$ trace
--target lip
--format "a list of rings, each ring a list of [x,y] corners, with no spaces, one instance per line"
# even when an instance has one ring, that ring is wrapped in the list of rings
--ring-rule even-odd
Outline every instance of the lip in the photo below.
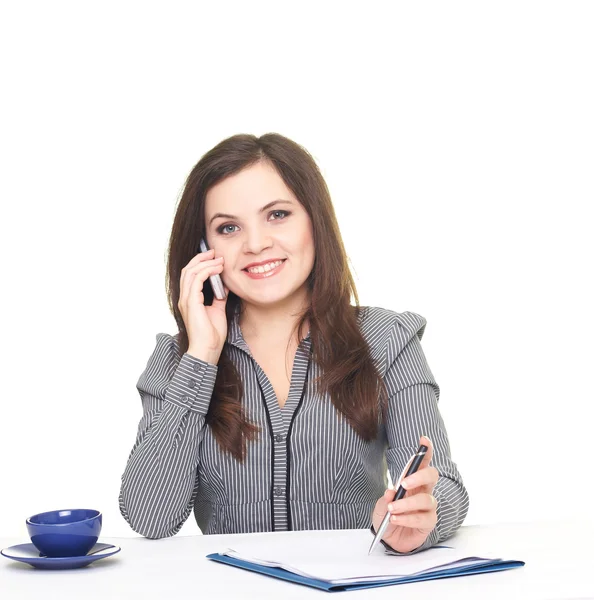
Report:
[[[283,261],[280,265],[271,270],[267,271],[263,273],[251,273],[244,269],[245,274],[252,279],[262,279],[271,277],[279,273],[283,269],[286,259],[277,259]],[[275,262],[273,261],[267,261],[263,264],[267,264],[269,262]]]
[[[269,263],[276,262],[280,260],[284,261],[285,259],[278,257],[280,258],[273,258],[259,262],[254,262],[247,265],[243,269],[243,270],[247,270],[249,268],[260,266],[262,266]]]

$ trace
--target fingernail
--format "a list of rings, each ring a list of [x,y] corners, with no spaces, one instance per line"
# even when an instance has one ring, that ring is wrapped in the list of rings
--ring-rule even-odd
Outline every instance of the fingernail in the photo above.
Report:
[[[404,480],[400,482],[403,488],[408,489],[409,484],[408,480]]]
[[[392,512],[394,510],[394,506],[393,504],[389,504],[387,508],[388,510],[388,511]]]

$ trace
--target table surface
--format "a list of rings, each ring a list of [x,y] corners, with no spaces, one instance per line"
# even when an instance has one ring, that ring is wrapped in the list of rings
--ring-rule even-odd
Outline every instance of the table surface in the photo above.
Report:
[[[280,598],[284,600],[321,597],[329,593],[214,562],[205,558],[207,554],[220,551],[233,546],[233,541],[251,536],[282,536],[290,544],[321,533],[301,531],[234,535],[178,536],[157,540],[135,537],[100,538],[100,542],[115,544],[121,547],[121,552],[79,569],[44,571],[0,556],[0,596],[7,599],[90,598],[169,598],[173,600],[223,598]],[[594,523],[575,521],[551,521],[462,527],[448,542],[453,545],[455,540],[471,548],[489,548],[503,558],[525,561],[525,566],[507,571],[345,592],[350,599],[395,598],[400,600],[448,597],[487,600],[491,598],[510,600],[514,598],[546,600],[594,598],[594,552],[591,545],[594,532]],[[0,538],[0,549],[30,541],[26,539]],[[323,534],[331,536],[332,530]]]

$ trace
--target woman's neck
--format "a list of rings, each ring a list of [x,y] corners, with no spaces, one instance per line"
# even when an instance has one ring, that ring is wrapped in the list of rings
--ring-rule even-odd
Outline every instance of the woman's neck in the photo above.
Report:
[[[308,306],[309,296],[300,295],[302,297],[288,299],[286,302],[272,306],[264,306],[244,303],[239,319],[239,324],[246,343],[250,340],[256,343],[264,343],[272,345],[286,343],[294,337],[296,342],[307,333],[310,322],[306,321],[300,337],[294,329],[300,319],[303,309]]]

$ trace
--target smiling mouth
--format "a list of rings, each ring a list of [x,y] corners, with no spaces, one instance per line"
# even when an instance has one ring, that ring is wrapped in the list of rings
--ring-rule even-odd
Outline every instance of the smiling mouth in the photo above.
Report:
[[[254,271],[246,268],[241,270],[249,274],[257,275],[264,274],[265,274],[273,271],[279,268],[288,259],[282,259],[280,262],[273,267],[268,269],[263,269],[264,265],[260,266],[262,267],[257,267],[258,270]]]

